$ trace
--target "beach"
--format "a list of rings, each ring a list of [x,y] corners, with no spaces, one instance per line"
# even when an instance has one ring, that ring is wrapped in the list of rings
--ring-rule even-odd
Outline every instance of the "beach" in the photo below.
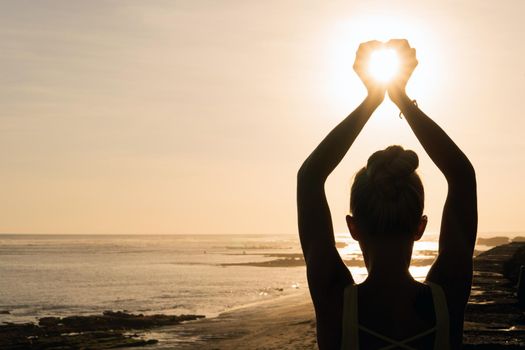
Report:
[[[176,315],[186,314],[203,315],[209,318],[236,308],[303,292],[307,287],[305,265],[297,235],[170,235],[0,235],[0,275],[3,283],[0,288],[0,311],[0,321],[13,323],[36,322],[43,317],[60,317],[94,315],[107,311],[125,311],[129,313],[151,315],[155,314]],[[366,272],[358,244],[346,234],[337,234],[338,250],[357,282],[364,280]],[[423,278],[436,255],[437,243],[431,237],[415,244],[411,272],[416,278]]]
[[[166,329],[161,332],[175,331],[180,340],[180,349],[256,349],[260,350],[295,349],[316,349],[315,320],[313,307],[308,293],[304,293],[262,304],[225,313],[216,318],[182,324],[175,329]],[[496,247],[475,259],[475,274],[471,298],[467,307],[464,336],[466,349],[525,349],[525,318],[517,306],[514,287],[516,275],[514,266],[504,266],[518,251],[521,256],[511,264],[525,264],[525,243],[515,243]],[[193,340],[185,344],[184,337]],[[502,271],[506,268],[507,272]]]
[[[107,349],[116,347],[127,348],[141,346],[152,349],[316,349],[315,320],[313,308],[306,283],[287,289],[266,290],[275,295],[264,295],[260,290],[252,301],[239,304],[215,315],[188,314],[181,318],[153,312],[144,315],[135,311],[105,311],[103,315],[93,313],[83,316],[44,317],[39,319],[39,326],[24,326],[20,323],[0,326],[0,348],[16,349],[16,343],[31,340],[31,349],[52,349],[49,344],[60,344],[66,348],[71,344],[82,345],[88,348]],[[515,294],[516,265],[524,264],[525,244],[516,242],[499,245],[475,257],[475,275],[471,298],[465,318],[465,348],[478,349],[524,349],[525,329],[522,311],[518,309]],[[227,264],[240,264],[244,268],[271,274],[286,268],[298,269],[304,274],[304,263],[293,253],[274,252],[261,255],[271,255],[264,260],[252,262],[248,259]],[[249,245],[243,245],[240,256],[250,255]],[[228,265],[225,271],[243,271],[233,269]],[[250,247],[263,248],[258,242]],[[238,250],[239,246],[231,246],[233,251]],[[493,243],[504,243],[509,241],[500,240]],[[425,254],[420,254],[424,260]],[[268,243],[264,248],[269,249]]]
[[[315,333],[315,320],[313,308],[307,291],[299,294],[280,298],[252,306],[245,307],[224,313],[213,319],[206,319],[201,322],[188,322],[175,327],[167,327],[159,330],[152,335],[169,341],[167,343],[177,343],[177,349],[313,349],[317,348]],[[155,349],[167,349],[171,347],[160,342],[151,348]]]

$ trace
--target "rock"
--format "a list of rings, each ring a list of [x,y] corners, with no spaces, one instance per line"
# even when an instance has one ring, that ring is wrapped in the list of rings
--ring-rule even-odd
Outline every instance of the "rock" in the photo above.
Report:
[[[475,243],[481,245],[494,246],[501,245],[509,243],[510,239],[508,237],[502,236],[496,236],[498,237],[483,238],[481,237],[477,239],[477,243]]]
[[[516,272],[525,259],[525,243],[510,243],[495,247],[478,255],[474,260],[474,275],[471,295],[465,311],[464,340],[464,349],[525,349],[525,324],[523,314],[519,309],[516,297],[516,290],[514,281]]]
[[[346,247],[348,244],[344,242],[336,242],[336,248],[341,248],[341,249]]]
[[[519,275],[520,267],[525,264],[525,244],[520,242],[512,243],[512,244],[521,246],[512,257],[503,264],[503,270],[505,275],[510,279],[513,284],[517,285]]]
[[[8,350],[29,348],[34,349],[107,349],[120,347],[143,346],[153,344],[158,341],[153,339],[146,340],[141,338],[136,334],[129,335],[123,333],[132,330],[143,330],[155,327],[179,324],[184,321],[194,320],[205,317],[201,315],[180,315],[176,316],[164,315],[154,315],[132,314],[121,311],[105,311],[102,315],[57,317],[44,317],[39,319],[38,326],[32,323],[20,324],[8,324],[0,325],[0,348]]]

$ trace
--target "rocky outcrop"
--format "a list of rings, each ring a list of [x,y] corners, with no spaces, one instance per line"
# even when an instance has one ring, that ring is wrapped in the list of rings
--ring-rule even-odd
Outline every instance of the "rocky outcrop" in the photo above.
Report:
[[[180,324],[178,323],[205,317],[201,315],[183,315],[177,316],[132,314],[120,311],[106,311],[101,315],[58,317],[46,317],[39,319],[38,324],[31,323],[19,324],[6,323],[0,326],[0,348],[8,350],[21,349],[108,349],[120,347],[142,346],[157,343],[156,339],[144,339],[137,334],[128,334],[129,332],[149,329],[156,327]]]
[[[464,349],[525,349],[525,316],[518,306],[516,295],[517,272],[520,266],[525,264],[525,243],[514,242],[496,247],[481,254],[474,259],[474,276],[471,296],[465,312]]]

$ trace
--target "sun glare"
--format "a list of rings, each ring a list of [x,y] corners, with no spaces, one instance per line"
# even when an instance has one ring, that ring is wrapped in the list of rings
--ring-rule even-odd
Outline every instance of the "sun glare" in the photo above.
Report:
[[[417,49],[417,57],[419,64],[409,80],[407,87],[408,93],[419,99],[433,95],[443,87],[445,75],[436,73],[445,69],[443,58],[443,53],[446,47],[434,30],[424,21],[395,11],[386,15],[361,11],[347,18],[332,22],[319,37],[319,52],[324,53],[322,65],[323,71],[323,84],[317,85],[323,87],[322,93],[333,108],[333,115],[338,117],[341,113],[345,113],[351,105],[359,103],[366,89],[353,69],[356,52],[360,43],[375,40],[385,43],[392,39],[406,38],[411,46]],[[371,78],[383,81],[388,80],[394,73],[397,60],[397,69],[401,69],[401,57],[395,57],[393,66],[372,63],[366,68],[375,71],[377,66],[377,74],[370,71]],[[399,109],[388,100],[375,113],[382,122],[397,125],[399,118],[391,118],[392,115],[398,116]],[[373,61],[381,61],[380,57],[374,57]],[[380,49],[393,49],[384,46]]]
[[[395,50],[386,48],[384,49],[380,49],[375,51],[371,54],[368,66],[368,70],[370,75],[376,80],[383,83],[387,83],[395,76],[398,71],[399,67],[399,59],[397,54]]]

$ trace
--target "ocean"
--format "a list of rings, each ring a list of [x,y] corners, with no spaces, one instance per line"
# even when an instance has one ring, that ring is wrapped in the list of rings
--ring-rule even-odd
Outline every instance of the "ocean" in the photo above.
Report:
[[[29,322],[41,317],[96,314],[106,310],[124,310],[135,313],[154,314],[200,314],[212,317],[224,311],[249,304],[300,292],[307,287],[305,268],[297,258],[301,252],[298,235],[9,235],[0,235],[0,322]],[[336,238],[339,250],[357,282],[367,277],[359,247],[347,234],[337,234]],[[436,255],[437,241],[431,239],[415,242],[411,272],[416,279],[422,280]],[[284,264],[263,264],[284,258]]]

